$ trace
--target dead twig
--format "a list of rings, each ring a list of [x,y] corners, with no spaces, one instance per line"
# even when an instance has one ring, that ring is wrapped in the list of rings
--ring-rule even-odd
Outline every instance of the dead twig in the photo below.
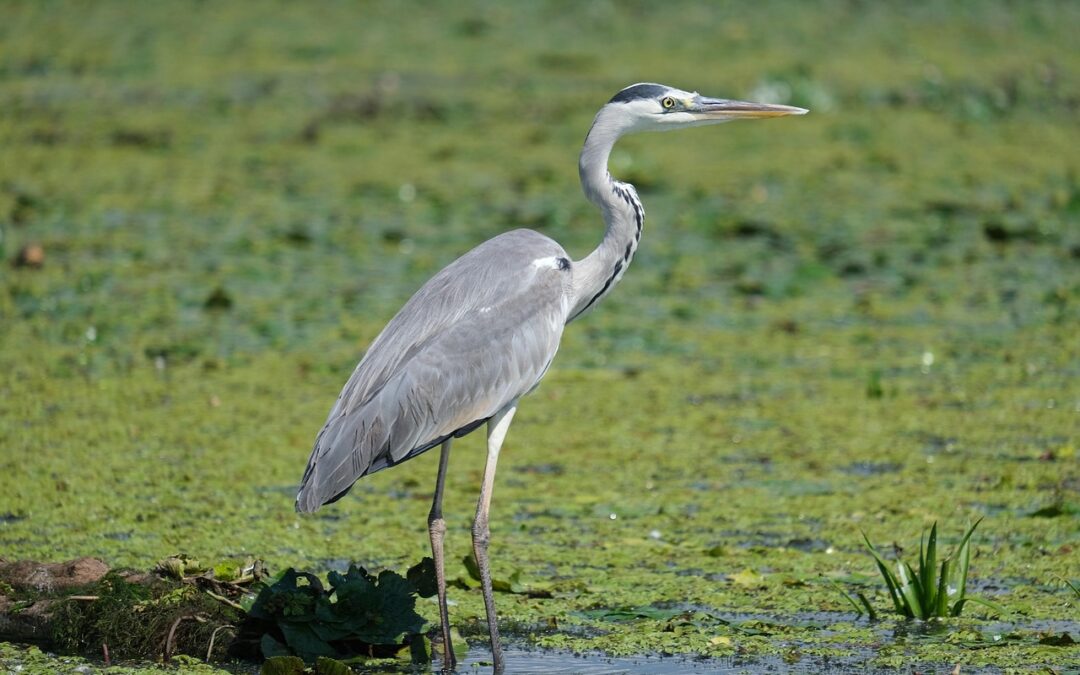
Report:
[[[171,626],[167,636],[163,656],[163,660],[166,662],[170,661],[173,652],[175,648],[175,641],[177,628],[184,620],[194,620],[204,624],[209,618],[201,614],[194,614],[192,615],[184,615],[177,618]]]
[[[202,591],[212,598],[224,603],[232,607],[241,611],[245,611],[243,607],[239,604],[231,600],[212,591],[208,590]]]
[[[210,662],[216,637],[219,632],[224,629],[229,629],[235,631],[236,627],[232,625],[226,624],[218,627],[212,632],[205,661]]]

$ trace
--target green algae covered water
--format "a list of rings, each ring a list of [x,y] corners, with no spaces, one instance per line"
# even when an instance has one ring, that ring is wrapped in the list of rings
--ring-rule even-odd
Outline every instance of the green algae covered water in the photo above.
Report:
[[[413,290],[443,265],[489,236],[520,225],[545,232],[580,258],[599,240],[602,224],[577,187],[576,155],[595,110],[623,85],[650,79],[712,94],[810,107],[810,116],[630,138],[612,155],[612,173],[637,185],[648,214],[641,248],[623,283],[592,315],[570,327],[545,383],[523,402],[501,459],[492,517],[494,575],[551,595],[498,594],[513,672],[728,672],[898,669],[914,663],[965,672],[1078,668],[1077,549],[1080,506],[1080,160],[1080,54],[1072,45],[1080,20],[1075,2],[882,4],[761,2],[742,7],[690,3],[370,4],[5,3],[0,16],[0,557],[60,560],[87,555],[140,569],[181,550],[204,559],[259,556],[273,569],[407,568],[423,556],[436,461],[432,454],[361,481],[346,500],[302,519],[291,502],[315,432],[366,345]],[[921,532],[938,521],[946,551],[978,517],[969,591],[1006,609],[1006,617],[971,603],[961,618],[926,627],[897,620],[859,534],[912,559]],[[483,605],[462,564],[484,456],[480,437],[456,443],[446,500],[453,622],[475,641],[465,672],[481,664]],[[0,665],[25,672],[100,667],[3,646]],[[866,595],[883,620],[859,618],[832,584]]]

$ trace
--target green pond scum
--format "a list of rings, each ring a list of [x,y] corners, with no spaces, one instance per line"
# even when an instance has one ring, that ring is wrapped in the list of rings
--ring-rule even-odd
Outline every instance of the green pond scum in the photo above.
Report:
[[[523,402],[503,450],[492,509],[492,557],[503,636],[510,646],[617,655],[680,654],[860,672],[926,665],[926,670],[1074,672],[1079,668],[1080,322],[1080,4],[1073,2],[761,2],[751,4],[608,2],[171,3],[10,1],[0,7],[0,557],[59,561],[87,555],[139,570],[181,550],[206,562],[260,557],[271,569],[405,571],[429,554],[426,520],[438,462],[434,452],[359,482],[348,497],[308,518],[293,513],[293,496],[316,431],[363,349],[410,294],[443,265],[486,238],[521,225],[545,232],[580,258],[600,240],[603,222],[581,194],[574,162],[595,110],[624,85],[650,80],[742,99],[765,99],[811,108],[809,116],[626,139],[612,155],[611,173],[637,185],[648,213],[641,248],[622,285],[591,315],[570,327],[544,384]],[[966,591],[1005,610],[968,603],[961,617],[923,623],[898,617],[860,532],[888,559],[916,559],[919,536],[937,521],[943,552],[975,521]],[[480,650],[484,638],[482,596],[464,563],[484,458],[481,434],[455,445],[445,503],[452,624]],[[104,665],[0,644],[0,667],[34,673]],[[844,597],[863,594],[881,619],[861,618]],[[437,603],[421,597],[414,610],[434,627]],[[149,661],[122,672],[158,672]]]

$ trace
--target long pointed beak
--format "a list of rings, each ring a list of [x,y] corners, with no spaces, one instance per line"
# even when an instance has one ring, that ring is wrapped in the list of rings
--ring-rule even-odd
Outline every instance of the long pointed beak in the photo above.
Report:
[[[810,111],[806,109],[792,106],[710,98],[698,96],[693,99],[692,105],[687,112],[704,119],[730,119],[775,117],[791,115],[803,115]]]

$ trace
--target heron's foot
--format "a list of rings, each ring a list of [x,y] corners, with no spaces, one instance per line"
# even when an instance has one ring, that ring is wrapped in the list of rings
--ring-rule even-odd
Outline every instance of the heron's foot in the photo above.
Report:
[[[450,629],[448,625],[443,625],[441,629],[442,657],[441,666],[441,672],[446,673],[456,672],[456,656],[454,652]]]
[[[432,639],[432,657],[438,650],[441,659],[440,668],[441,673],[447,674],[456,672],[456,656],[453,649],[453,645],[449,635],[449,629],[439,631],[441,632]]]

